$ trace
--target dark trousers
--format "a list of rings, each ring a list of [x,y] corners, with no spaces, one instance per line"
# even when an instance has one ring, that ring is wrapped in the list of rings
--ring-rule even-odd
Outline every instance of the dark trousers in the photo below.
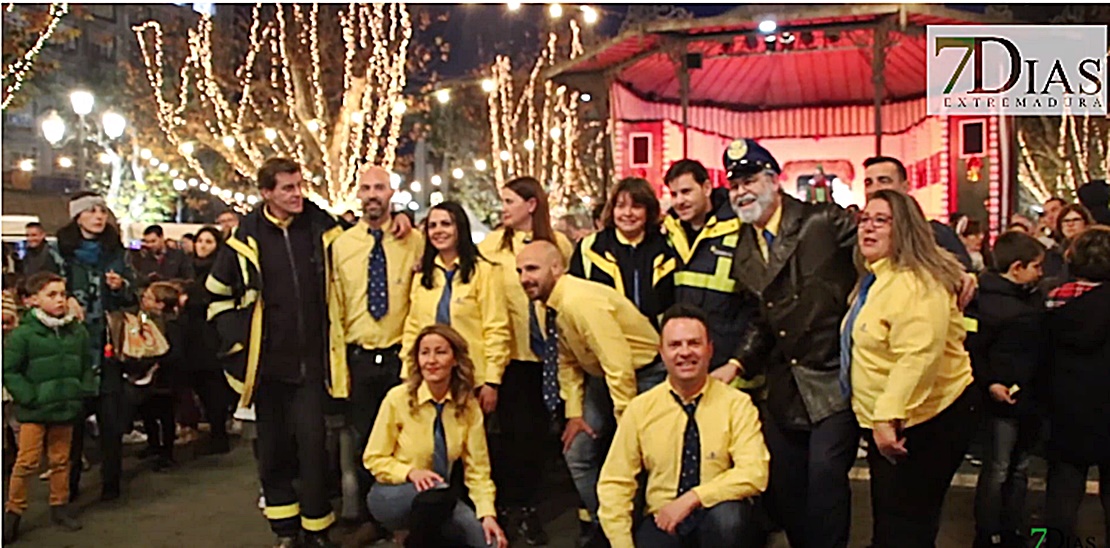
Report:
[[[212,441],[219,444],[226,444],[228,439],[227,430],[227,423],[230,408],[234,395],[223,372],[218,370],[201,370],[189,373],[182,381],[186,391],[194,393],[198,396],[201,402],[205,416],[211,428],[210,432]]]
[[[859,427],[852,410],[844,410],[814,424],[810,431],[783,429],[768,413],[762,419],[764,439],[771,455],[769,486],[763,500],[773,519],[784,526],[790,545],[798,548],[847,547],[851,520],[851,492],[848,474],[855,460],[859,437]]]
[[[542,363],[512,361],[505,370],[498,394],[498,403],[495,413],[500,432],[492,434],[490,442],[492,473],[500,504],[509,507],[534,507],[542,479],[542,471],[546,458],[545,450],[550,420],[542,399]]]
[[[1026,530],[1023,526],[1027,488],[1027,471],[1038,436],[1039,417],[1035,416],[1020,417],[988,417],[984,424],[988,434],[986,458],[977,482],[975,503],[976,525],[977,534],[982,538],[1019,532],[1024,536]]]
[[[1045,540],[1053,540],[1062,535],[1064,539],[1060,546],[1087,545],[1082,543],[1077,544],[1075,535],[1078,512],[1085,495],[1089,466],[1084,464],[1075,464],[1057,460],[1049,462],[1046,499],[1047,515],[1047,524],[1054,538]],[[1105,462],[1098,465],[1099,473],[1099,492],[1104,516],[1105,538],[1110,542],[1110,462]]]
[[[283,537],[295,537],[302,528],[310,532],[324,532],[335,520],[327,494],[324,403],[327,396],[322,382],[309,380],[299,385],[262,379],[254,396],[257,420],[259,473],[266,502],[265,514],[274,533]],[[299,495],[293,484],[299,479]]]
[[[696,528],[685,537],[671,535],[658,528],[652,515],[646,516],[637,529],[635,536],[635,547],[640,548],[745,548],[756,545],[744,541],[752,538],[753,528],[756,524],[753,517],[753,505],[751,499],[742,501],[729,501],[718,504],[707,510],[702,516]]]
[[[868,460],[871,476],[871,495],[873,515],[873,530],[872,547],[877,548],[932,548],[935,544],[944,498],[975,431],[972,406],[976,393],[969,387],[955,402],[932,419],[907,429],[903,433],[908,456],[896,464],[890,462],[876,450],[872,430],[865,430],[864,434],[869,444]]]
[[[150,395],[138,408],[148,439],[148,446],[163,460],[172,460],[173,450],[175,438],[175,393],[159,393]]]
[[[130,432],[130,423],[124,424],[132,415],[129,411],[130,407],[122,392],[118,390],[103,392],[96,398],[86,400],[85,411],[74,424],[73,440],[71,447],[70,460],[73,464],[70,468],[70,489],[71,501],[78,497],[82,471],[81,462],[86,434],[85,421],[89,415],[96,415],[99,434],[99,444],[102,458],[101,469],[102,488],[106,492],[119,492],[120,488],[122,453],[122,438],[125,429]]]
[[[362,464],[362,455],[366,446],[380,407],[388,391],[400,383],[401,361],[398,346],[383,350],[366,350],[356,345],[349,345],[347,350],[348,366],[351,378],[351,384],[348,402],[349,419],[355,430],[355,446],[357,450],[359,494],[359,517],[368,517],[368,513],[363,504],[374,482],[373,476]]]

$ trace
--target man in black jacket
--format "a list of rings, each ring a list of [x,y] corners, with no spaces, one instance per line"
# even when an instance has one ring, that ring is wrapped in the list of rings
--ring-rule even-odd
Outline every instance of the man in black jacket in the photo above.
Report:
[[[169,248],[166,244],[163,227],[156,224],[148,227],[144,230],[142,242],[142,251],[135,256],[132,262],[132,267],[136,275],[136,279],[140,287],[144,287],[156,281],[191,280],[194,276],[192,261],[182,250]]]
[[[46,233],[42,224],[38,222],[31,222],[26,225],[26,251],[20,267],[20,274],[27,278],[39,272],[47,271],[64,276],[64,261],[61,256],[46,240]]]
[[[731,203],[742,223],[731,272],[740,287],[759,296],[759,312],[742,334],[735,360],[723,366],[713,375],[727,383],[739,373],[749,377],[765,374],[767,399],[761,409],[764,438],[772,456],[770,486],[764,497],[771,515],[784,525],[790,545],[810,548],[847,546],[850,522],[851,494],[848,473],[854,461],[860,431],[849,401],[839,389],[839,328],[857,277],[853,260],[857,229],[852,215],[835,204],[808,204],[782,193],[778,179],[780,166],[767,150],[749,138],[734,141],[724,153],[724,167],[728,173]]]
[[[266,502],[264,513],[278,538],[276,546],[333,546],[326,533],[335,519],[328,497],[325,415],[327,397],[347,398],[349,382],[344,345],[337,320],[329,317],[326,296],[331,289],[330,244],[343,232],[335,218],[303,198],[301,167],[291,160],[278,158],[265,161],[256,178],[265,204],[247,215],[218,255],[206,285],[213,298],[208,314],[216,321],[220,351],[231,385],[241,394],[240,406],[256,405],[259,471]],[[293,480],[299,480],[299,489],[294,491]],[[303,541],[297,540],[303,528]]]

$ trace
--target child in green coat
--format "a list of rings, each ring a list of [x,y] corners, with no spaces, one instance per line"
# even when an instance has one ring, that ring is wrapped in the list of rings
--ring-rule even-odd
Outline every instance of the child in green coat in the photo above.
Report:
[[[63,528],[74,532],[82,527],[68,512],[70,453],[74,422],[82,417],[83,399],[96,394],[95,372],[88,352],[88,334],[83,324],[74,317],[67,306],[65,279],[55,274],[43,271],[28,279],[26,285],[31,310],[24,316],[19,326],[6,338],[3,350],[3,383],[16,404],[16,417],[21,424],[16,462],[12,474],[4,518],[3,539],[6,544],[17,538],[20,518],[27,507],[27,480],[35,474],[45,445],[50,469],[50,489],[51,521]]]

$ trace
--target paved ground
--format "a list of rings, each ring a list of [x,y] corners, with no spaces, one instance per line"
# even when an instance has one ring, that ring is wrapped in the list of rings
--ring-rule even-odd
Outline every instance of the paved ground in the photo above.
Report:
[[[148,466],[132,458],[126,459],[124,497],[119,501],[107,504],[98,502],[98,475],[95,470],[86,476],[84,492],[77,505],[85,529],[76,533],[61,532],[48,524],[45,482],[35,482],[31,495],[32,507],[24,518],[20,545],[50,547],[238,547],[261,548],[269,545],[271,537],[265,522],[257,508],[257,483],[254,463],[248,448],[240,444],[230,455],[194,458],[189,447],[179,449],[178,457],[182,464],[168,473],[154,473]],[[938,546],[958,548],[971,546],[973,488],[953,487],[948,497]],[[547,529],[552,536],[551,547],[571,547],[577,530],[572,494],[564,480],[553,486],[555,495],[545,499],[541,512],[548,521]],[[866,546],[870,524],[870,510],[866,480],[853,481],[853,525],[851,546]],[[1081,512],[1081,531],[1084,536],[1098,536],[1099,545],[1103,545],[1100,511],[1095,497],[1088,495]],[[1030,498],[1034,516],[1039,515],[1044,492],[1034,492]],[[772,544],[775,548],[788,546],[784,540],[776,539]]]

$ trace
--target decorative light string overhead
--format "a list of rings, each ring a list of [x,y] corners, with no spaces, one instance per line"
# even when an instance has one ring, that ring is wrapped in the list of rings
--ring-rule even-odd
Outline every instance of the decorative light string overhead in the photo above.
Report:
[[[177,150],[183,142],[195,141],[198,154],[204,147],[216,153],[243,177],[252,177],[268,156],[283,155],[305,166],[322,166],[321,173],[305,174],[316,196],[334,209],[349,207],[355,201],[354,172],[365,162],[393,168],[405,105],[403,98],[408,47],[412,36],[412,23],[405,4],[350,4],[345,8],[334,6],[254,5],[249,34],[250,45],[230,80],[231,67],[220,66],[220,53],[213,51],[212,20],[205,15],[188,36],[188,52],[180,68],[179,87],[171,99],[163,86],[166,60],[162,29],[156,21],[134,27],[156,104],[159,127]],[[321,42],[339,37],[345,50],[342,76],[325,82],[321,52]],[[194,154],[183,155],[190,168],[210,186],[214,186]],[[322,25],[321,12],[336,14]]]
[[[0,110],[6,109],[12,101],[33,67],[35,59],[51,36],[61,20],[68,12],[68,3],[52,3],[49,9],[49,15],[50,19],[46,27],[39,36],[33,46],[22,56],[8,67],[4,67],[0,80],[3,86],[3,96],[0,102]],[[13,12],[14,4],[8,4],[5,11],[9,13]]]

